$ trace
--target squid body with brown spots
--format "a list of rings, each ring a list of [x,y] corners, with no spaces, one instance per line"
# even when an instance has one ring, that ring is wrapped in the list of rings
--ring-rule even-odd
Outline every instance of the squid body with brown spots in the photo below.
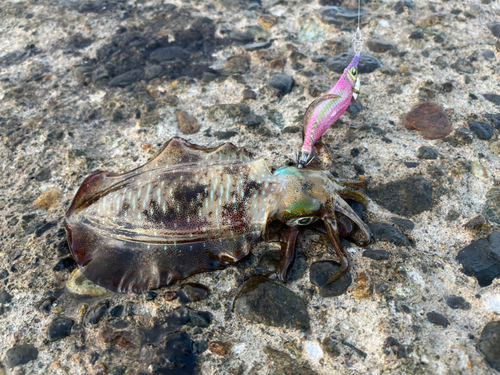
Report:
[[[91,175],[83,182],[66,214],[65,227],[71,252],[82,272],[89,280],[112,291],[124,293],[139,293],[158,288],[200,272],[222,269],[238,261],[250,253],[251,248],[262,236],[270,222],[284,222],[280,235],[282,250],[278,276],[283,282],[295,258],[295,242],[300,229],[311,226],[327,234],[343,266],[330,282],[339,277],[349,268],[349,261],[340,241],[341,236],[349,237],[362,246],[371,242],[371,234],[366,226],[343,200],[342,196],[364,202],[364,198],[358,193],[348,190],[343,185],[359,185],[359,182],[335,181],[330,172],[292,167],[283,167],[271,174],[263,158],[254,159],[248,152],[229,143],[211,149],[198,146],[179,138],[173,138],[165,144],[160,152],[145,165],[124,174],[101,172]]]

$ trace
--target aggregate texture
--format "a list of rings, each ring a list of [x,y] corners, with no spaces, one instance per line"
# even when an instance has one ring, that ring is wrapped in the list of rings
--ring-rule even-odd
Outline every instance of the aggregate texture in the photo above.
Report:
[[[307,230],[299,236],[300,270],[285,284],[279,284],[263,254],[279,251],[277,243],[260,242],[240,264],[220,271],[196,275],[183,282],[142,295],[114,294],[87,283],[70,255],[63,228],[64,215],[84,178],[97,171],[125,172],[144,164],[172,137],[179,136],[207,148],[229,141],[264,159],[272,170],[291,163],[293,151],[301,147],[302,116],[310,103],[333,86],[353,52],[351,40],[356,30],[357,2],[350,0],[45,0],[0,1],[0,374],[167,374],[171,373],[261,375],[276,374],[499,374],[500,256],[499,132],[500,127],[500,0],[443,1],[362,0],[361,31],[366,44],[360,69],[361,91],[358,100],[323,137],[317,164],[340,178],[365,177],[368,206],[362,212],[364,221],[379,232],[378,241],[365,250],[343,240],[352,263],[351,280],[339,293],[321,293],[323,286],[312,284],[310,270],[313,263],[338,261],[324,234]],[[423,133],[405,128],[405,116],[420,103],[434,103],[450,123],[451,134],[424,140]],[[260,278],[259,290],[245,296],[241,286],[252,276]],[[236,296],[253,302],[251,313],[233,308]],[[260,303],[268,291],[288,289],[279,299]],[[267,305],[285,321],[265,319]],[[300,304],[300,309],[287,312],[286,303]],[[424,122],[429,131],[435,130],[427,117]],[[483,224],[463,227],[473,219]]]

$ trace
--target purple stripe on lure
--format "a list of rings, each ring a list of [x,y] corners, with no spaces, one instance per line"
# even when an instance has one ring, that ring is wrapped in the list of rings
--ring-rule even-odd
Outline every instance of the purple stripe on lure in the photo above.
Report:
[[[359,93],[359,89],[360,83],[357,77],[358,73],[358,66],[360,58],[359,52],[354,55],[352,60],[334,87],[325,95],[312,102],[304,115],[303,130],[304,141],[302,149],[302,155],[298,163],[303,165],[308,162],[314,146],[326,131],[347,109],[352,99],[356,100]]]

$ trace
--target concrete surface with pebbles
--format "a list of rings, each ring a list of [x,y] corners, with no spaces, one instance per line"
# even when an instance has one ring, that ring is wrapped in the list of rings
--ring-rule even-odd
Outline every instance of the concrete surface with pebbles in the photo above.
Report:
[[[324,235],[313,231],[304,232],[297,243],[301,253],[291,282],[280,284],[275,278],[278,244],[260,242],[246,260],[226,270],[197,275],[182,283],[141,295],[116,295],[90,284],[79,272],[68,250],[63,227],[65,210],[85,177],[98,170],[124,172],[147,162],[170,137],[179,136],[202,146],[213,147],[229,141],[265,159],[272,170],[291,162],[292,150],[300,148],[302,117],[309,103],[329,90],[350,58],[357,14],[353,0],[311,0],[130,1],[2,0],[0,8],[0,210],[0,374],[171,374],[177,371],[194,374],[493,374],[500,370],[500,194],[498,179],[500,168],[500,1],[362,1],[361,27],[366,46],[360,66],[361,92],[358,102],[325,134],[318,164],[340,178],[366,177],[367,208],[355,207],[379,239],[365,250],[344,241],[353,265],[349,278],[327,290],[319,282],[337,265]]]

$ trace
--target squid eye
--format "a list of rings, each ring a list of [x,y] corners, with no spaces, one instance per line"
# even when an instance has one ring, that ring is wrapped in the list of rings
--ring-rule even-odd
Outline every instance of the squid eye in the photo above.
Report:
[[[313,217],[301,217],[303,218],[294,219],[287,223],[290,226],[295,226],[299,225],[303,226],[308,225],[316,221],[319,218]]]

